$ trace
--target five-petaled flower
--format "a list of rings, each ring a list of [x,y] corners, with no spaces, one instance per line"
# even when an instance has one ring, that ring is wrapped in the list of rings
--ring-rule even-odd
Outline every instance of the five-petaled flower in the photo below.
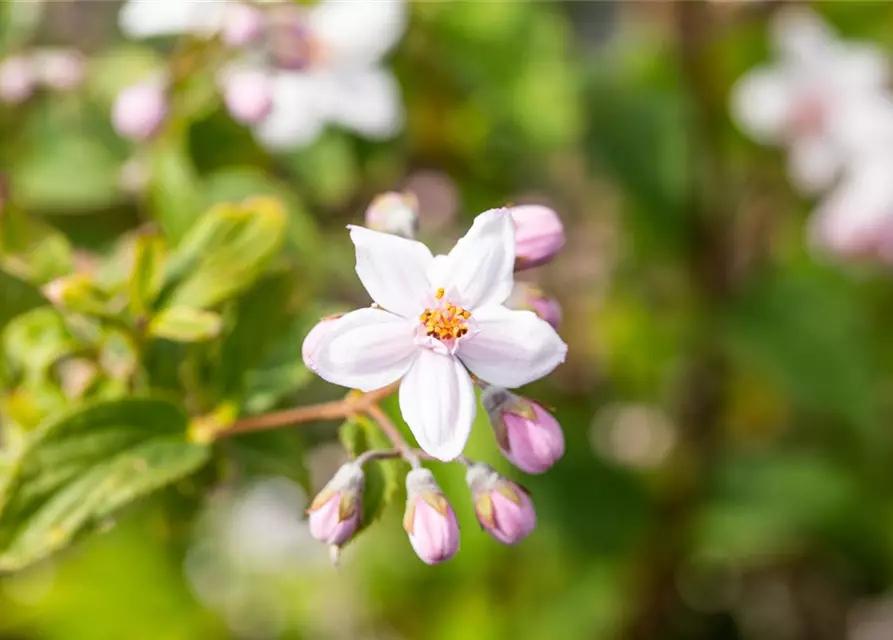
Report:
[[[422,448],[440,460],[452,460],[462,453],[477,409],[471,373],[487,383],[509,388],[519,387],[547,375],[565,359],[567,347],[552,327],[530,311],[513,311],[502,305],[512,290],[515,259],[515,229],[507,209],[494,209],[479,215],[468,232],[447,255],[433,256],[426,246],[415,241],[354,226],[348,227],[356,249],[356,272],[375,303],[372,307],[353,311],[332,322],[323,336],[317,337],[311,360],[316,374],[333,383],[369,392],[402,378],[399,393],[400,411]]]

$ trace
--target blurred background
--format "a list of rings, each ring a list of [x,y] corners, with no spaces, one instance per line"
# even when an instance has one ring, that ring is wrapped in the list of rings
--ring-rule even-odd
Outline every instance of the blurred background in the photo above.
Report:
[[[377,67],[395,78],[397,105],[382,97],[382,118],[367,121],[333,99],[323,108],[228,72],[234,58],[278,73],[285,67],[304,73],[307,41],[264,30],[263,36],[150,26],[151,17],[215,3],[155,1],[149,15],[115,2],[21,2],[0,3],[0,322],[3,350],[0,432],[7,454],[41,423],[91,397],[125,397],[136,357],[109,332],[93,346],[70,347],[66,294],[46,285],[73,274],[108,287],[129,276],[120,254],[146,233],[174,248],[209,205],[261,195],[277,197],[285,214],[283,238],[257,284],[238,300],[208,303],[248,336],[271,336],[237,396],[208,390],[218,368],[207,345],[157,345],[144,359],[179,380],[149,384],[178,399],[192,418],[228,411],[246,415],[339,398],[344,391],[311,376],[300,359],[300,342],[321,315],[366,305],[345,224],[362,224],[365,208],[381,191],[410,191],[419,199],[418,239],[447,251],[480,211],[512,203],[541,203],[556,209],[565,224],[567,247],[550,264],[522,274],[560,302],[568,362],[524,392],[552,407],[566,434],[566,454],[547,474],[526,477],[503,460],[481,410],[466,455],[487,461],[532,490],[539,526],[521,545],[504,548],[479,530],[459,465],[432,465],[460,517],[462,551],[447,564],[427,567],[414,555],[401,528],[402,486],[377,522],[345,549],[338,571],[307,531],[303,510],[345,457],[331,422],[218,441],[210,464],[102,520],[61,552],[0,577],[0,637],[18,640],[270,638],[351,639],[568,638],[883,640],[893,638],[893,489],[891,287],[889,266],[877,253],[818,250],[807,229],[821,196],[805,193],[790,176],[784,149],[753,140],[729,113],[735,85],[753,67],[779,63],[772,28],[782,2],[410,2],[403,25],[346,25],[346,41],[367,43]],[[839,1],[812,6],[837,39],[869,45],[886,58],[893,50],[893,4]],[[272,108],[279,119],[319,108],[320,123],[263,128]],[[396,401],[384,406],[398,420]]]

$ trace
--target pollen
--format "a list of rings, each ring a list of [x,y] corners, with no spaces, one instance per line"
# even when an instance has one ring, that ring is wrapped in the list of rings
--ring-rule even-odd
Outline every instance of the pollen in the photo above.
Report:
[[[454,305],[446,301],[442,306],[434,309],[426,308],[419,318],[427,336],[436,338],[441,341],[448,340],[454,340],[462,337],[468,333],[468,325],[467,321],[471,316],[470,312],[459,306]],[[442,288],[437,290],[435,298],[442,299],[444,292]]]
[[[439,300],[443,298],[445,294],[445,289],[442,287],[437,289],[435,296],[435,298]]]

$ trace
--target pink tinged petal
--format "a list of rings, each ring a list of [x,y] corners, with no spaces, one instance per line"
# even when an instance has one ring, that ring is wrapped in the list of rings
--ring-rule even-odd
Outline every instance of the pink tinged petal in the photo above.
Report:
[[[321,133],[325,122],[325,109],[327,86],[326,78],[316,73],[301,73],[282,71],[271,76],[272,108],[268,116],[254,128],[254,134],[263,145],[272,150],[284,150],[306,146],[313,142]]]
[[[777,69],[759,68],[744,75],[734,86],[731,95],[731,112],[733,120],[748,136],[763,144],[777,144],[782,142],[795,107],[796,98],[792,78],[786,73]]]
[[[251,125],[262,121],[271,113],[273,106],[272,83],[267,73],[261,69],[246,68],[232,70],[224,74],[223,83],[223,95],[226,106],[233,119],[243,124]]]
[[[401,129],[404,119],[404,110],[399,86],[391,73],[381,68],[373,67],[333,71],[330,78],[329,117],[332,121],[372,139],[386,139],[392,137]]]
[[[427,453],[446,462],[461,455],[467,441],[476,412],[476,402],[472,381],[460,362],[453,357],[422,348],[411,368],[401,382],[399,397],[401,412],[421,448]]]
[[[492,504],[494,527],[485,527],[490,535],[502,543],[510,545],[516,544],[528,536],[534,529],[536,525],[536,514],[531,500],[524,491],[511,483],[506,483],[514,488],[513,495],[518,498],[519,502],[515,502],[496,490],[490,491],[490,497]]]
[[[368,391],[383,387],[402,377],[412,365],[417,348],[414,342],[415,324],[385,311],[370,308],[357,310],[331,322],[332,326],[320,336],[315,336],[316,346],[308,356],[319,376],[328,381],[343,386]]]
[[[421,560],[429,565],[443,562],[450,559],[457,553],[459,546],[459,529],[455,514],[451,506],[447,503],[444,514],[441,513],[420,496],[416,496],[413,508],[412,533],[409,534],[409,540],[414,550]]]
[[[24,56],[11,56],[0,61],[0,102],[15,104],[22,102],[31,96],[36,89],[37,81],[37,74],[33,60]]]
[[[513,311],[501,306],[495,306],[475,311],[472,316],[475,327],[468,337],[460,341],[457,355],[470,371],[486,382],[502,387],[513,388],[527,384],[545,376],[565,360],[568,347],[549,324],[530,311]]]
[[[359,525],[360,509],[355,504],[346,515],[342,505],[343,496],[341,492],[334,492],[323,505],[311,511],[308,517],[311,535],[317,540],[333,545],[343,545],[353,534]]]
[[[224,43],[231,47],[243,47],[253,43],[260,39],[263,34],[265,25],[265,17],[263,11],[256,7],[242,2],[236,2],[227,7],[221,31],[221,37]]]
[[[419,242],[355,226],[350,226],[350,234],[356,248],[356,272],[373,301],[388,311],[418,323],[418,315],[424,310],[426,301],[432,292],[426,273],[433,259],[427,247]]]
[[[453,303],[472,310],[482,307],[501,304],[511,293],[515,260],[515,229],[509,209],[493,209],[478,215],[469,231],[456,245],[445,259],[437,263],[437,268],[431,273],[439,279],[431,282],[435,288],[443,287]]]
[[[800,62],[827,55],[836,42],[835,36],[826,23],[813,11],[804,7],[789,7],[775,13],[775,18],[771,26],[774,43],[780,54],[787,59],[793,62]]]
[[[537,474],[543,473],[553,466],[555,462],[563,456],[565,449],[565,441],[560,425],[550,413],[535,403],[529,403],[529,409],[534,415],[520,415],[509,410],[502,414],[508,447],[502,450],[507,459],[520,469],[528,473]]]
[[[336,316],[324,318],[312,328],[305,338],[302,347],[302,357],[306,367],[310,370],[315,372],[317,368],[313,358],[316,351],[322,342],[324,337],[328,335],[329,331],[334,325],[334,320],[344,316]]]

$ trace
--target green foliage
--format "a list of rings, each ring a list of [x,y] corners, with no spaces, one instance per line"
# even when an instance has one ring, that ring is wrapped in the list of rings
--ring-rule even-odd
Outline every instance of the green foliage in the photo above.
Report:
[[[4,477],[0,499],[0,572],[22,568],[65,546],[81,533],[100,524],[102,520],[139,497],[192,473],[208,460],[208,448],[187,440],[187,416],[175,405],[163,400],[130,398],[91,404],[49,421],[37,430],[14,455],[9,475]]]

